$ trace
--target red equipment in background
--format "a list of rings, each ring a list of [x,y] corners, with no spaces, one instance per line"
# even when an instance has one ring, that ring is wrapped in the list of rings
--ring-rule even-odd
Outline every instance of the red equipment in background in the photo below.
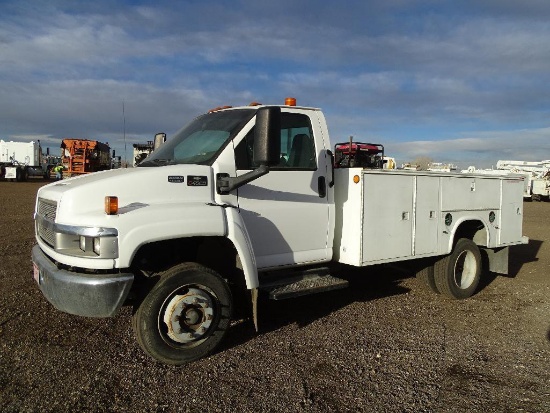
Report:
[[[346,143],[336,143],[334,152],[335,156],[335,168],[351,168],[356,167],[376,169],[383,169],[384,151],[384,147],[380,144],[355,142],[354,143],[352,137],[350,137],[350,141]]]

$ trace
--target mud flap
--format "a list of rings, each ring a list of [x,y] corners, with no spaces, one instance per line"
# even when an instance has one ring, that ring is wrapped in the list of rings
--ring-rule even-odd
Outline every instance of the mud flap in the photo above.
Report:
[[[258,293],[258,289],[254,287],[251,291],[252,304],[253,318],[254,326],[257,333],[259,329],[258,326],[258,313],[257,309]]]
[[[487,260],[488,262],[488,270],[495,273],[506,275],[508,275],[509,271],[508,265],[509,255],[509,247],[502,247],[504,248],[488,249],[484,248],[480,248],[480,250]]]

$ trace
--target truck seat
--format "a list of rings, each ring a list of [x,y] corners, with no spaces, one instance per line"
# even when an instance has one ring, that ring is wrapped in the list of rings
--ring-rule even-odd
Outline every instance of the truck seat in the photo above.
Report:
[[[298,134],[293,137],[292,146],[289,157],[288,166],[292,168],[294,167],[305,168],[310,168],[315,166],[314,157],[313,142],[311,137],[306,134]]]

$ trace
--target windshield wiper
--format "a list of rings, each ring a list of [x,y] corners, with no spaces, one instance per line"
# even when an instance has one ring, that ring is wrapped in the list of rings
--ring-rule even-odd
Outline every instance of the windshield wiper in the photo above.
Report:
[[[158,166],[172,164],[175,162],[171,159],[154,159],[152,160],[147,160],[137,165],[140,166]]]

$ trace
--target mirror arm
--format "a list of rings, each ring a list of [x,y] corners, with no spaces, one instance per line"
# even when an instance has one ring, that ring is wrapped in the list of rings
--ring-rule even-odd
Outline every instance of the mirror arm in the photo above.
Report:
[[[269,173],[269,167],[266,165],[260,165],[259,167],[243,175],[238,177],[234,177],[224,176],[218,175],[217,182],[217,193],[224,195],[229,194],[232,190],[236,189],[256,179]]]

